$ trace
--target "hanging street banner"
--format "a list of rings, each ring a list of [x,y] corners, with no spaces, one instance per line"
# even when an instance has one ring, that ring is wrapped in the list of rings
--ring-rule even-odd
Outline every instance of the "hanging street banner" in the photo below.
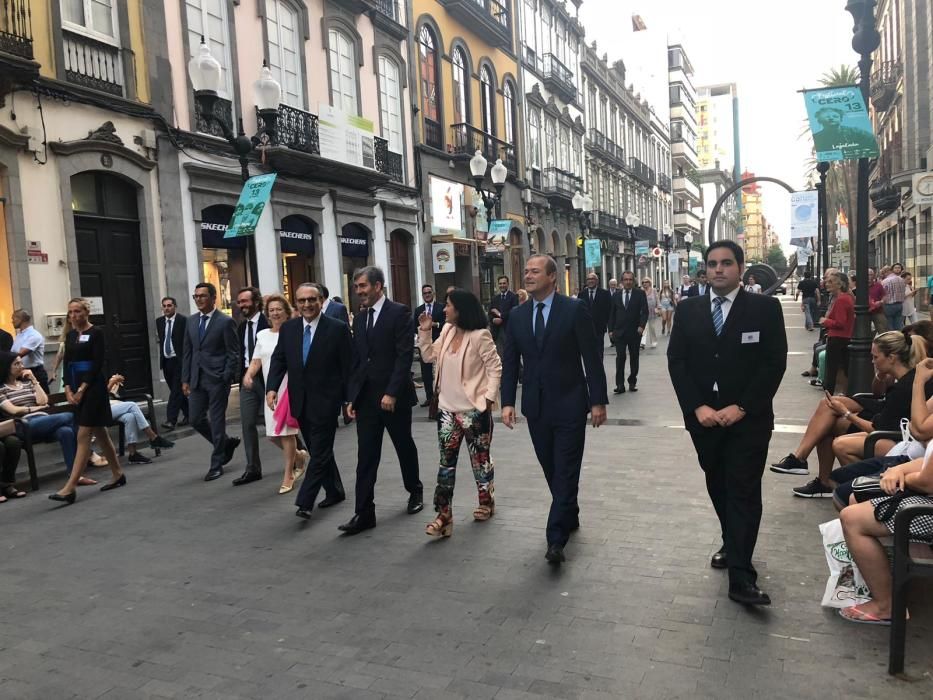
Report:
[[[508,219],[495,219],[489,222],[488,228],[489,230],[485,245],[485,252],[488,254],[501,254],[505,252],[506,244],[512,225],[512,221]]]
[[[836,238],[837,242],[845,241],[849,241],[849,228],[847,216],[846,216],[844,211],[840,208],[837,215],[837,221]]]
[[[594,268],[602,266],[602,260],[600,246],[600,241],[597,239],[587,239],[584,241],[585,259],[586,268]]]
[[[635,256],[645,256],[647,257],[650,253],[650,242],[647,240],[636,240],[635,243],[634,252]]]
[[[668,254],[668,268],[669,272],[677,273],[680,270],[681,257],[679,253],[672,252]]]
[[[818,192],[815,189],[791,193],[791,224],[790,228],[791,238],[791,245],[804,246],[809,239],[817,237],[819,221],[818,212]]]
[[[878,157],[879,149],[860,89],[856,86],[822,88],[803,91],[817,161],[836,161]]]
[[[272,188],[276,178],[276,173],[270,173],[249,178],[242,188],[236,207],[223,238],[231,238],[254,235],[261,215],[270,197]]]

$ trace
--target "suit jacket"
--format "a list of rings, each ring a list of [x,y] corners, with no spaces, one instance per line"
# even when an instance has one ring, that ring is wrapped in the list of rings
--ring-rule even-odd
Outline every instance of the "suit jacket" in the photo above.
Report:
[[[172,325],[172,333],[171,342],[177,359],[181,359],[183,355],[186,330],[187,317],[176,312]],[[159,347],[159,363],[160,369],[163,369],[165,363],[164,350],[166,319],[163,315],[156,319],[157,332]]]
[[[692,283],[685,292],[681,284],[676,290],[682,299],[692,297],[699,296],[699,291],[698,287],[696,283]]]
[[[772,400],[781,383],[787,360],[787,339],[781,307],[777,299],[740,290],[728,314],[721,335],[715,334],[709,297],[697,297],[682,301],[677,310],[677,322],[673,324],[668,350],[669,373],[689,430],[713,430],[702,428],[694,415],[700,405],[708,405],[716,409],[735,404],[745,409],[746,416],[733,426],[733,430],[759,430],[770,433],[773,428]],[[713,385],[718,384],[718,398],[714,392]]]
[[[237,337],[239,345],[239,355],[236,382],[241,382],[246,368],[243,361],[247,326],[248,319],[245,319],[237,325]],[[260,312],[254,333],[258,335],[259,331],[270,328],[270,324],[264,314]]]
[[[349,314],[346,306],[338,302],[330,301],[325,312],[325,315],[343,321],[349,328]]]
[[[591,302],[589,288],[585,288],[579,292],[578,297],[584,302],[588,309],[593,321],[594,328],[598,336],[603,336],[606,332],[609,320],[612,297],[607,289],[596,288],[595,300]]]
[[[9,352],[11,350],[14,340],[13,336],[5,330],[0,329],[0,351]]]
[[[332,420],[347,397],[347,386],[353,362],[353,347],[348,324],[320,313],[318,322],[306,363],[303,358],[303,344],[304,322],[302,318],[290,319],[281,326],[277,343],[271,359],[269,373],[266,383],[266,391],[279,391],[283,378],[288,377],[288,395],[291,414],[298,420],[316,419],[322,421]]]
[[[490,328],[494,339],[498,338],[499,333],[507,327],[510,315],[512,310],[519,305],[519,300],[517,295],[511,290],[507,290],[504,300],[501,293],[497,292],[492,299],[490,303],[490,311],[489,317],[490,323]],[[501,314],[502,324],[493,324],[492,320],[496,317],[490,312],[497,309]]]
[[[432,341],[437,340],[445,323],[444,304],[435,300],[432,305],[432,316],[433,320],[436,325],[432,327],[431,336],[432,334]],[[422,304],[415,309],[414,316],[416,327],[421,314],[425,312],[426,304]],[[431,362],[426,360],[426,362]]]
[[[647,297],[644,291],[635,287],[631,291],[628,307],[624,305],[625,289],[619,291],[612,300],[609,318],[609,329],[616,339],[635,336],[638,328],[645,328],[647,324],[649,313]]]
[[[349,384],[348,399],[355,404],[364,386],[368,386],[373,393],[395,397],[399,406],[414,406],[417,402],[411,368],[413,362],[415,327],[412,315],[407,306],[386,299],[371,333],[367,334],[366,328],[368,310],[364,309],[354,316],[353,337],[355,350],[354,365]]]
[[[242,364],[235,323],[232,318],[216,308],[205,332],[203,340],[199,340],[199,332],[200,312],[190,316],[186,325],[186,334],[182,358],[182,382],[189,384],[192,389],[200,388],[202,378],[217,383],[232,384],[237,377],[239,365]]]
[[[567,417],[585,417],[592,405],[604,405],[608,403],[605,371],[599,353],[599,345],[588,310],[581,300],[555,294],[545,331],[543,346],[539,351],[533,332],[532,317],[536,310],[533,298],[516,309],[506,330],[501,396],[501,406],[515,406],[519,371],[523,371],[521,412],[530,419],[545,418],[561,420]]]
[[[494,342],[488,329],[481,329],[465,332],[458,355],[452,361],[447,353],[447,348],[454,335],[455,325],[445,325],[440,338],[432,338],[431,332],[419,330],[418,343],[423,361],[435,364],[434,379],[434,394],[438,395],[442,371],[454,371],[454,367],[444,364],[449,362],[458,364],[463,390],[476,410],[487,411],[487,401],[498,402],[501,380],[502,365]]]

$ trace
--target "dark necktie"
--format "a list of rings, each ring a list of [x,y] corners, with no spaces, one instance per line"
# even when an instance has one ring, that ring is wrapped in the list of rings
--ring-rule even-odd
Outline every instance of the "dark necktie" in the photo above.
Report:
[[[715,331],[717,336],[721,335],[722,330],[724,325],[724,321],[722,309],[722,305],[726,298],[721,296],[715,296],[713,300],[713,310],[712,317]]]
[[[305,364],[307,361],[311,346],[312,336],[311,326],[309,323],[305,328],[302,345],[303,361]]]
[[[247,336],[248,334],[247,343],[248,359],[251,361],[253,357],[255,345],[255,341],[253,333],[253,323],[250,319],[247,323]]]
[[[367,335],[369,335],[373,329],[374,321],[375,311],[374,307],[370,307],[368,311],[366,329]]]
[[[629,294],[630,294],[629,290],[625,290],[624,295],[624,307],[626,310],[629,304]]]
[[[595,290],[590,290],[590,300],[591,304],[594,303],[595,299]]]
[[[167,319],[165,328],[164,351],[164,355],[167,359],[171,356],[172,352],[171,333],[172,335],[172,321]]]
[[[202,314],[199,323],[199,327],[198,331],[199,337],[199,341],[202,341],[204,336],[206,332],[207,322],[209,317],[205,314]]]
[[[544,302],[538,302],[537,305],[534,333],[536,344],[540,350],[543,346],[545,327],[545,321],[543,311],[545,306]]]
[[[426,314],[432,317],[433,319],[432,312],[432,305],[427,303],[426,308]]]

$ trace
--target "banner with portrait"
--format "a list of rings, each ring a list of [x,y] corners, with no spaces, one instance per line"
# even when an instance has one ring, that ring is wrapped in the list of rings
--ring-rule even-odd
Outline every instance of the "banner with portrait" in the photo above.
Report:
[[[858,86],[841,86],[803,91],[817,161],[836,161],[878,157],[879,149],[866,105]]]

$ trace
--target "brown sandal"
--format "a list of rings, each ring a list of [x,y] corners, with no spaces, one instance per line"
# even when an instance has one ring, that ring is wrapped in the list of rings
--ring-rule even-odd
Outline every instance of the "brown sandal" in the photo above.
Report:
[[[425,529],[425,534],[432,537],[437,537],[446,538],[452,535],[453,522],[451,512],[439,512],[434,521],[428,524]]]
[[[495,514],[495,502],[492,501],[488,504],[482,504],[473,510],[473,516],[475,521],[487,521]]]
[[[26,492],[17,490],[13,485],[9,485],[0,490],[0,494],[8,499],[17,499],[26,497]]]

